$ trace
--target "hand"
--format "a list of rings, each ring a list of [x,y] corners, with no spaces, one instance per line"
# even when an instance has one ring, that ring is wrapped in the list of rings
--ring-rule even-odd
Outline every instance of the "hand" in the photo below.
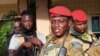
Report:
[[[32,44],[29,40],[28,42],[25,42],[21,45],[24,47],[28,48],[32,47]]]
[[[31,36],[31,42],[36,45],[41,46],[43,45],[41,41],[37,38],[33,36]]]

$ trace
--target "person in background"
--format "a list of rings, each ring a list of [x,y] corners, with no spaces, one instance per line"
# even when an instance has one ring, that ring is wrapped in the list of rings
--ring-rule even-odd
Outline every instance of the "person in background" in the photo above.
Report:
[[[21,31],[21,18],[15,18],[12,24],[12,29],[11,34],[18,33],[22,32]]]
[[[71,33],[70,33],[74,38],[73,42],[74,41],[75,41],[79,42],[82,46],[83,51],[84,51],[86,56],[88,55],[87,52],[89,49],[89,47],[90,49],[94,41],[96,41],[96,38],[94,34],[89,32],[87,29],[87,20],[88,18],[86,14],[83,10],[74,10],[72,13],[73,21],[73,25],[71,29]]]
[[[46,37],[47,41],[48,42],[44,45],[40,54],[40,56],[52,56],[50,55],[55,56],[82,56],[85,54],[82,54],[82,52],[81,48],[74,47],[73,45],[75,45],[71,42],[72,40],[72,38],[69,33],[70,23],[71,16],[71,12],[67,7],[61,6],[56,6],[54,7],[49,10],[50,16],[51,30],[52,30],[51,34]]]
[[[20,31],[21,35],[22,36],[17,36],[15,37],[19,39],[15,39],[16,41],[13,40],[9,42],[13,42],[10,44],[12,46],[13,44],[14,49],[12,50],[16,49],[15,50],[12,54],[14,56],[21,56],[19,55],[24,56],[37,56],[38,55],[40,50],[41,50],[42,45],[44,44],[46,40],[45,41],[45,36],[42,34],[36,32],[36,30],[34,30],[34,29],[33,25],[34,27],[33,20],[34,19],[32,14],[28,11],[26,11],[26,10],[22,12],[21,15],[21,33]]]
[[[21,19],[19,18],[15,18],[12,24],[12,29],[11,34],[10,32],[11,37],[8,49],[8,56],[14,56],[15,54],[15,52],[20,45],[18,42],[19,42],[19,39],[23,39],[23,38],[21,34]],[[22,43],[24,40],[21,40]]]

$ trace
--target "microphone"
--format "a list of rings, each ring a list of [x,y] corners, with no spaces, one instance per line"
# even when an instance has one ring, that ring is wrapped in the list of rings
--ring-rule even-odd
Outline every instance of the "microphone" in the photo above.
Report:
[[[60,51],[58,56],[66,56],[67,50],[65,47],[61,47]]]

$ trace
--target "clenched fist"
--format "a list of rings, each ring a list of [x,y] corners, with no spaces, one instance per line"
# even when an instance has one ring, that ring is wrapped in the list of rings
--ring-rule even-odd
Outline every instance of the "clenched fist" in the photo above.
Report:
[[[42,46],[43,45],[41,41],[37,38],[32,35],[30,40],[32,44],[39,45],[37,46]]]
[[[32,47],[32,44],[29,40],[28,42],[24,42],[22,45],[23,47],[30,48]]]

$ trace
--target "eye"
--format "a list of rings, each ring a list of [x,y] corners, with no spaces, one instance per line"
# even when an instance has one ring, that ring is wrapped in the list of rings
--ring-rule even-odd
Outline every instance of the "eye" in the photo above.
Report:
[[[60,23],[68,22],[66,20],[59,20]]]
[[[52,24],[54,24],[56,22],[52,20],[51,23]]]
[[[64,20],[60,20],[60,22],[66,22]]]

